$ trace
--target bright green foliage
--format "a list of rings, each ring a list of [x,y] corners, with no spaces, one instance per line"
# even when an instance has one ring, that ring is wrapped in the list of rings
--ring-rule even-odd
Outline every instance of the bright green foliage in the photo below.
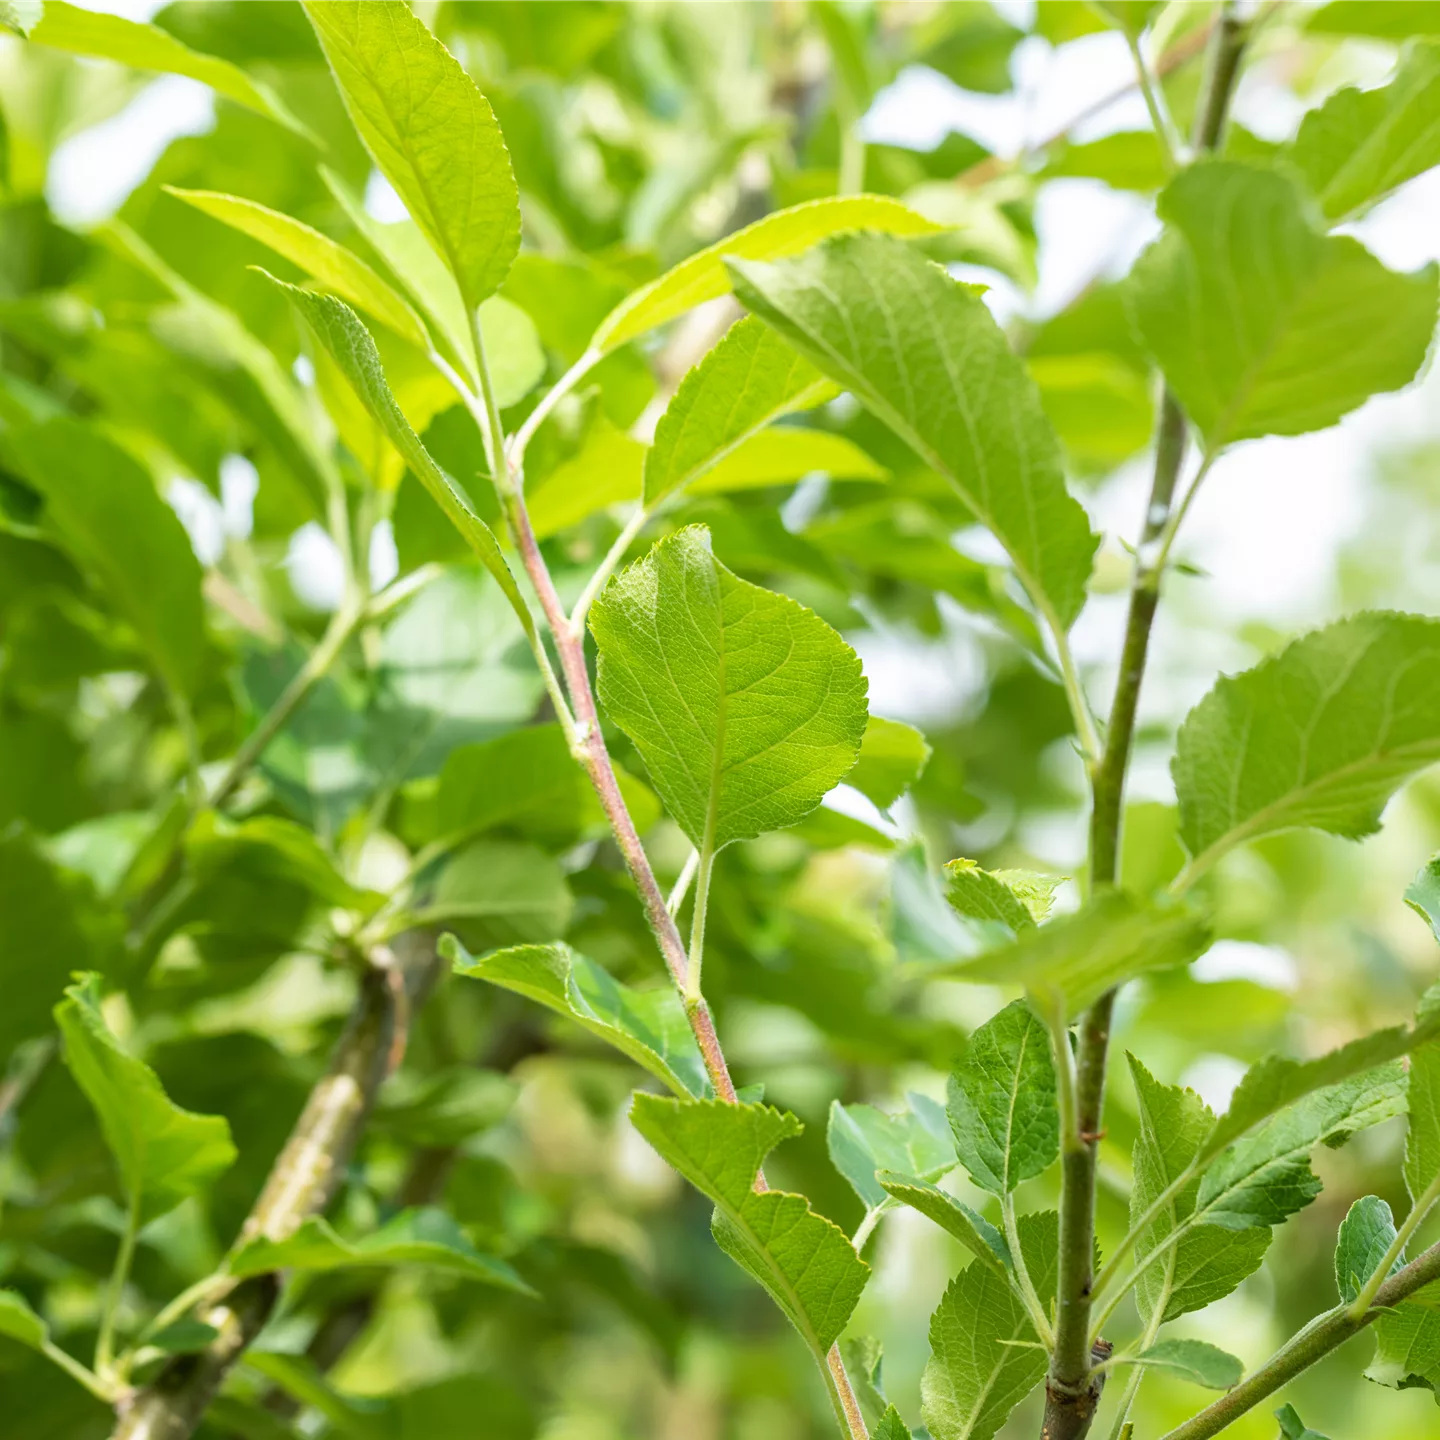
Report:
[[[1036,388],[979,295],[902,242],[872,233],[831,240],[784,263],[731,260],[738,298],[885,422],[933,468],[948,478],[979,522],[989,527],[1005,547],[1032,599],[1060,625],[1068,625],[1080,611],[1096,545],[1083,511],[1065,489],[1059,445],[1041,410]]]
[[[1411,178],[1440,163],[1440,45],[1416,41],[1406,48],[1390,84],[1374,89],[1345,88],[1332,94],[1320,108],[1307,112],[1287,156],[1304,177],[1328,219],[1336,222],[1354,215]]]
[[[1059,1117],[1055,1091],[1055,1070],[1048,1030],[1024,1001],[1015,1001],[974,1032],[966,1052],[950,1078],[947,1107],[957,1156],[977,1185],[996,1195],[1007,1196],[1019,1183],[1042,1173],[1057,1158],[1059,1149]]]
[[[338,365],[347,381],[430,495],[501,586],[528,632],[533,633],[533,620],[494,535],[450,477],[443,472],[422,445],[391,392],[375,342],[354,311],[338,299],[275,281]]]
[[[947,900],[959,914],[971,919],[998,924],[1015,936],[1035,928],[1037,918],[1021,894],[996,873],[985,870],[972,860],[961,858],[947,863],[944,870]]]
[[[1434,857],[1420,870],[1406,890],[1404,897],[1407,904],[1426,920],[1436,938],[1440,940],[1440,857]]]
[[[1412,1200],[1417,1200],[1440,1175],[1440,1041],[1433,1040],[1417,1047],[1410,1057],[1407,1091],[1409,1116],[1403,1172]]]
[[[80,878],[66,875],[41,853],[32,837],[18,831],[0,835],[0,915],[4,916],[5,944],[0,953],[0,981],[6,1001],[0,1008],[0,1057],[7,1061],[16,1043],[46,1033],[53,1008],[76,966],[100,964],[107,959],[104,915]]]
[[[985,1264],[1002,1273],[1010,1269],[1013,1262],[1007,1242],[1000,1230],[962,1201],[935,1186],[910,1176],[887,1171],[878,1171],[875,1177],[890,1196],[923,1214],[958,1240]]]
[[[545,838],[565,838],[603,823],[601,809],[558,724],[528,726],[482,743],[453,749],[440,774],[435,805],[435,827],[440,838],[453,839],[508,825]],[[619,775],[622,792],[638,830],[644,834],[660,815],[654,793],[622,769]]]
[[[408,303],[358,255],[302,222],[249,199],[207,191],[188,191],[168,186],[168,192],[205,213],[264,244],[306,272],[321,285],[351,303],[419,348],[428,348],[426,332]]]
[[[1389,1205],[1377,1196],[1362,1197],[1352,1205],[1339,1229],[1334,1260],[1336,1284],[1342,1301],[1347,1303],[1355,1301],[1368,1280],[1376,1272],[1396,1237],[1396,1228]],[[1388,1273],[1393,1273],[1404,1265],[1402,1256],[1396,1259]]]
[[[170,1102],[152,1068],[122,1050],[100,1012],[99,976],[91,975],[66,989],[66,997],[54,1011],[64,1043],[66,1064],[95,1111],[133,1207],[144,1220],[163,1214],[199,1191],[234,1162],[236,1155],[227,1122],[220,1117],[193,1114]]]
[[[868,1210],[887,1203],[887,1191],[878,1178],[878,1172],[896,1172],[932,1183],[954,1167],[957,1159],[944,1109],[923,1095],[907,1095],[908,1109],[894,1116],[865,1104],[842,1105],[838,1100],[831,1103],[826,1140],[831,1161],[856,1192]]]
[[[878,1425],[871,1430],[871,1440],[911,1440],[911,1433],[892,1404],[884,1413]]]
[[[1026,1310],[1005,1280],[985,1264],[971,1263],[951,1283],[930,1322],[932,1357],[922,1377],[922,1417],[935,1440],[991,1440],[1012,1410],[1043,1377],[1048,1362]],[[1019,1230],[1027,1268],[1043,1305],[1054,1295],[1057,1227],[1053,1213],[1037,1213],[1020,1217]]]
[[[1354,838],[1376,831],[1385,802],[1404,780],[1440,756],[1440,622],[1414,616],[1375,612],[1358,615],[1309,634],[1251,670],[1221,680],[1188,715],[1179,733],[1172,768],[1180,807],[1182,839],[1193,857],[1191,870],[1201,870],[1234,846],[1277,831],[1307,826]]]
[[[258,113],[295,128],[301,128],[274,94],[226,59],[199,53],[158,27],[99,12],[59,0],[45,0],[35,23],[21,26],[30,42],[81,56],[115,61],[134,68],[186,76],[209,86],[220,95]]]
[[[883,482],[889,473],[866,451],[839,434],[791,425],[778,425],[752,433],[686,486],[686,493],[692,497],[728,493],[790,484],[812,473],[824,473],[835,479]]]
[[[1407,1301],[1392,1310],[1382,1312],[1375,1325],[1376,1354],[1365,1375],[1377,1383],[1395,1388],[1423,1387],[1440,1392],[1440,1287],[1433,1283],[1418,1291]]]
[[[1162,1323],[1203,1307],[1230,1293],[1261,1264],[1271,1238],[1268,1229],[1226,1230],[1210,1225],[1187,1225],[1194,1213],[1200,1186],[1198,1175],[1179,1189],[1140,1231],[1135,1254],[1140,1263],[1165,1245],[1165,1253],[1141,1270],[1135,1293],[1140,1316],[1147,1325]],[[1140,1129],[1132,1156],[1133,1184],[1130,1202],[1131,1224],[1136,1225],[1194,1162],[1214,1117],[1200,1098],[1188,1089],[1160,1085],[1133,1055],[1127,1056],[1139,1103]],[[1167,1243],[1182,1225],[1188,1226],[1178,1241]]]
[[[865,683],[858,658],[831,628],[797,602],[739,579],[714,558],[705,529],[692,526],[658,543],[646,558],[614,578],[596,601],[589,622],[599,648],[598,690],[606,712],[633,740],[665,805],[695,845],[710,851],[800,821],[853,766],[866,724]]]
[[[1309,1154],[1317,1143],[1337,1144],[1357,1131],[1404,1112],[1404,1073],[1398,1062],[1378,1068],[1311,1095],[1275,1117],[1248,1138],[1236,1142],[1207,1170],[1200,1187],[1195,1214],[1202,1222],[1238,1231],[1256,1225],[1276,1225],[1311,1202],[1322,1188],[1309,1166]]]
[[[459,974],[480,978],[531,999],[571,1019],[648,1070],[678,1095],[702,1098],[712,1094],[698,1047],[678,998],[670,986],[640,991],[621,984],[593,961],[563,945],[532,945],[503,950],[475,959],[452,936],[441,941],[442,953]]]
[[[861,791],[881,810],[887,810],[919,778],[932,752],[922,733],[906,723],[871,715],[868,719],[856,765],[846,776],[846,783]]]
[[[1197,958],[1209,944],[1209,930],[1198,916],[1181,906],[1164,906],[1140,901],[1117,890],[1096,899],[1082,909],[1020,934],[1015,942],[954,965],[949,972],[959,979],[1024,985],[1044,1005],[1060,1004],[1067,1015],[1075,1015],[1108,989],[1153,969],[1182,965]]]
[[[633,292],[607,315],[591,339],[591,349],[602,354],[730,290],[732,280],[726,268],[726,259],[778,260],[797,255],[833,234],[861,230],[904,236],[933,234],[939,227],[893,200],[882,196],[860,195],[821,199],[777,212],[692,255],[654,281]]]
[[[573,910],[573,898],[557,861],[536,846],[481,838],[451,857],[425,899],[417,907],[416,919],[425,924],[453,928],[464,942],[479,949],[489,945],[544,942],[564,934]]]
[[[1280,1425],[1280,1440],[1327,1440],[1320,1433],[1305,1426],[1303,1421],[1293,1406],[1287,1404],[1274,1413]],[[1326,8],[1340,8],[1333,5]]]
[[[747,439],[784,414],[818,405],[838,394],[836,387],[757,319],[742,319],[685,377],[656,426],[654,442],[645,459],[643,499],[651,507],[709,472]]]
[[[1437,274],[1434,266],[1410,276],[1390,272],[1351,237],[1327,237],[1313,224],[1300,188],[1283,173],[1221,161],[1203,161],[1187,169],[1162,192],[1158,206],[1167,231],[1138,261],[1131,280],[1135,316],[1145,341],[1211,452],[1252,436],[1299,434],[1329,426],[1373,394],[1400,388],[1413,379],[1424,357],[1436,319]]]
[[[1137,1363],[1161,1367],[1197,1385],[1212,1389],[1227,1390],[1238,1384],[1244,1373],[1243,1363],[1234,1356],[1207,1342],[1191,1339],[1167,1339],[1150,1346],[1137,1357]]]
[[[762,1105],[712,1101],[684,1102],[637,1093],[630,1114],[637,1129],[674,1168],[717,1205],[713,1228],[719,1246],[766,1288],[818,1357],[823,1357],[843,1329],[870,1273],[841,1230],[812,1211],[803,1197],[778,1191],[755,1192],[752,1184],[766,1154],[782,1140],[800,1133],[801,1127],[794,1117]]]
[[[311,1216],[290,1236],[276,1240],[258,1236],[247,1239],[227,1258],[226,1270],[239,1278],[283,1269],[316,1272],[370,1266],[381,1267],[420,1266],[526,1293],[534,1293],[509,1264],[477,1251],[454,1221],[445,1211],[429,1207],[404,1210],[372,1233],[353,1241],[341,1237],[325,1220]]]
[[[206,656],[200,569],[183,526],[158,493],[150,476],[130,454],[91,425],[67,418],[56,418],[34,428],[8,431],[6,439],[28,479],[45,497],[45,518],[105,590],[115,606],[138,634],[158,672],[177,693],[188,696],[199,686]]]
[[[1139,36],[1153,17],[1162,7],[1162,0],[1096,0],[1096,8],[1102,12],[1119,28],[1131,36]]]
[[[0,1334],[36,1350],[42,1349],[50,1338],[47,1324],[33,1309],[23,1297],[13,1290],[0,1289]]]
[[[1414,1027],[1397,1026],[1371,1033],[1308,1062],[1277,1055],[1266,1056],[1245,1073],[1231,1098],[1230,1105],[1206,1141],[1201,1159],[1208,1159],[1263,1120],[1317,1090],[1334,1085],[1405,1055],[1440,1035],[1440,987],[1432,987],[1423,995]]]
[[[259,883],[302,885],[321,904],[366,912],[374,911],[384,898],[379,893],[359,889],[344,878],[310,831],[292,821],[272,816],[257,817],[236,823],[208,812],[199,816],[187,833],[185,844],[191,872],[198,883],[243,870]]]
[[[467,306],[475,307],[500,286],[518,252],[520,237],[518,194],[506,147],[490,105],[463,69],[401,0],[312,0],[305,7],[324,48],[352,120],[379,167],[451,271]]]

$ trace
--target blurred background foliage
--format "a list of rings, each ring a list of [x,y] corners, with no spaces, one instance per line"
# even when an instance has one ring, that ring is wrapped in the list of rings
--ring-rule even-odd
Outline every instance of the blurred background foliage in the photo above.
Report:
[[[98,1126],[49,1039],[49,1010],[72,969],[107,974],[106,1017],[184,1107],[229,1118],[240,1157],[212,1190],[145,1229],[121,1321],[141,1317],[213,1266],[249,1207],[352,1001],[356,980],[333,907],[396,884],[453,820],[455,787],[522,780],[444,871],[419,876],[433,915],[477,948],[562,935],[626,983],[661,984],[654,948],[621,863],[561,746],[509,739],[543,722],[542,690],[513,618],[395,454],[368,429],[256,264],[299,280],[272,252],[167,193],[167,186],[233,192],[290,213],[383,263],[404,215],[359,146],[298,4],[185,0],[126,11],[251,78],[260,102],[7,36],[0,43],[0,1042],[9,1058],[0,1131],[0,1279],[32,1299],[64,1348],[88,1353],[122,1217]],[[475,77],[499,115],[521,190],[526,247],[488,315],[509,427],[524,417],[618,299],[680,258],[778,207],[859,187],[896,196],[949,227],[926,247],[987,291],[1033,374],[1106,542],[1077,642],[1094,695],[1107,695],[1157,393],[1115,283],[1154,228],[1151,195],[1164,176],[1119,36],[1085,3],[644,3],[432,0],[414,7]],[[707,1205],[663,1166],[623,1119],[637,1072],[535,1007],[496,990],[443,979],[425,1005],[335,1207],[336,1226],[366,1228],[404,1203],[442,1204],[480,1247],[509,1258],[538,1299],[426,1272],[345,1272],[298,1281],[203,1433],[572,1440],[770,1440],[831,1433],[827,1403],[802,1347],[767,1300],[710,1242]],[[968,1031],[1007,997],[926,977],[976,942],[942,904],[935,871],[953,856],[1072,875],[1083,854],[1083,789],[1063,697],[1007,581],[953,493],[875,422],[840,400],[782,427],[731,488],[690,496],[664,523],[705,522],[726,565],[817,608],[865,657],[873,712],[921,726],[933,753],[907,797],[845,787],[801,827],[727,850],[715,873],[708,988],[736,1075],[807,1122],[771,1170],[848,1230],[863,1212],[825,1153],[831,1101],[896,1105],[908,1089],[938,1097]],[[1440,413],[1429,384],[1376,402],[1321,441],[1243,446],[1210,481],[1157,637],[1127,836],[1126,878],[1144,889],[1179,867],[1164,762],[1177,719],[1220,670],[1240,668],[1305,626],[1365,605],[1440,606]],[[1270,1047],[1306,1054],[1405,1016],[1436,969],[1436,942],[1400,894],[1440,840],[1440,784],[1424,777],[1392,805],[1386,831],[1360,845],[1305,833],[1234,855],[1210,882],[1220,942],[1196,967],[1131,986],[1119,1037],[1158,1074],[1222,1102],[1244,1065]],[[658,408],[739,311],[723,299],[604,360],[534,440],[527,483],[553,568],[573,592],[613,540]],[[1405,35],[1440,29],[1433,4],[1268,5],[1229,144],[1262,155],[1326,92],[1387,74]],[[1332,1236],[1351,1199],[1371,1191],[1401,1202],[1395,1121],[1320,1159],[1326,1194],[1279,1233],[1269,1266],[1189,1328],[1253,1363],[1333,1298]],[[225,820],[188,835],[178,903],[145,910],[192,765],[215,775],[304,661],[342,597],[347,544],[366,591],[416,576],[415,594],[367,625],[237,791],[231,816],[282,821],[279,841]],[[99,465],[170,504],[194,550],[150,557],[148,599],[117,605],[103,551],[147,544],[139,531],[80,535],[44,503],[6,434],[52,416],[71,417],[66,463]],[[882,1342],[887,1392],[913,1421],[929,1314],[960,1258],[940,1231],[898,1210],[870,1241],[877,1272],[851,1330]],[[1433,1398],[1367,1386],[1363,1336],[1295,1386],[1297,1408],[1336,1437],[1434,1435]],[[104,1435],[106,1410],[39,1356],[0,1339],[7,1438]],[[436,457],[489,505],[480,437],[431,371],[382,336],[390,379]],[[1187,127],[1211,5],[1164,6],[1150,36],[1171,111]],[[1383,254],[1414,263],[1437,252],[1433,175],[1355,227]],[[206,604],[178,679],[150,668],[134,615],[183,610],[166,596],[199,564]],[[1102,1163],[1101,1237],[1123,1230],[1134,1097],[1117,1079]],[[661,879],[674,879],[688,851],[616,735]],[[319,1407],[277,1398],[266,1356],[308,1351],[336,1391]],[[1158,1433],[1200,1406],[1204,1393],[1158,1375],[1141,1391],[1137,1434]],[[342,546],[318,497],[337,465],[351,504]],[[339,867],[295,861],[306,830]],[[1234,1427],[1237,1438],[1274,1436],[1263,1411]],[[192,736],[166,696],[183,685]],[[1004,1434],[1036,1433],[1030,1406]]]

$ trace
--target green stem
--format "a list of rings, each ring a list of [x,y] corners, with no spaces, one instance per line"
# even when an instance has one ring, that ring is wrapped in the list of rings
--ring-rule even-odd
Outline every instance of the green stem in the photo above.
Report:
[[[365,606],[352,596],[335,613],[320,640],[258,725],[237,751],[210,797],[210,805],[218,809],[232,794],[244,777],[315,686],[328,673],[365,616]]]
[[[1046,1350],[1054,1344],[1053,1331],[1028,1271],[1021,1245],[1012,1193],[1002,1197],[1002,1225],[1014,1266],[1015,1287]]]
[[[685,1000],[698,1001],[702,995],[701,985],[705,932],[708,908],[708,900],[714,860],[714,852],[708,838],[699,851],[685,987]]]
[[[41,1352],[53,1363],[63,1370],[102,1402],[112,1404],[116,1401],[118,1392],[116,1386],[76,1360],[52,1341],[45,1339],[40,1346]]]
[[[1144,1377],[1146,1367],[1137,1365],[1133,1367],[1132,1373],[1128,1380],[1119,1405],[1111,1431],[1110,1440],[1122,1440],[1127,1426],[1127,1418]]]
[[[541,400],[512,437],[507,450],[508,463],[514,473],[522,473],[524,458],[529,444],[544,421],[556,407],[604,357],[603,351],[588,348]]]
[[[1180,143],[1159,88],[1157,80],[1144,56],[1138,36],[1126,28],[1124,34],[1136,69],[1137,79],[1154,132],[1161,147],[1166,171],[1173,172],[1176,167]]]
[[[698,868],[699,860],[699,850],[692,850],[666,899],[666,907],[672,917],[677,917],[690,887],[694,879]]]
[[[114,1367],[114,1333],[124,1289],[133,1262],[140,1225],[141,1196],[138,1189],[132,1194],[128,1208],[125,1228],[121,1238],[100,1321],[95,1352],[94,1371],[107,1380],[112,1376]]]
[[[1161,1440],[1209,1440],[1288,1383],[1422,1287],[1440,1278],[1440,1243],[1385,1280],[1376,1292],[1371,1307],[1361,1316],[1353,1319],[1348,1307],[1340,1306],[1317,1317],[1240,1384],[1187,1421],[1168,1432]]]
[[[1056,1342],[1046,1387],[1047,1397],[1042,1433],[1046,1440],[1082,1440],[1092,1425],[1099,1392],[1092,1378],[1091,1326],[1097,1153],[1101,1134],[1108,1049],[1116,995],[1113,989],[1098,999],[1081,1019],[1075,1092],[1081,1147],[1062,1156]],[[1185,450],[1186,420],[1178,401],[1167,389],[1162,403],[1151,492],[1144,520],[1120,664],[1103,753],[1091,769],[1090,886],[1092,893],[1114,885],[1119,878],[1124,788],[1133,743],[1139,698],[1163,573],[1148,552],[1158,549],[1167,530]],[[1247,34],[1227,0],[1212,38],[1211,58],[1196,131],[1196,145],[1211,151],[1219,145]]]
[[[1440,1174],[1437,1174],[1426,1189],[1416,1200],[1384,1256],[1349,1308],[1348,1315],[1351,1320],[1358,1320],[1367,1312],[1394,1265],[1399,1260],[1408,1242],[1440,1197]]]
[[[582,635],[588,611],[596,597],[622,561],[630,546],[654,513],[642,505],[628,520],[582,592],[569,618],[569,629],[576,635]]]

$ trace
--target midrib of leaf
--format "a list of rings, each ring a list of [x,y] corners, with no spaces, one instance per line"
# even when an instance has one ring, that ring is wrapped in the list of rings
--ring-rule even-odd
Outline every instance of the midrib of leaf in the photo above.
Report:
[[[1020,1091],[1020,1077],[1029,1043],[1029,1026],[1021,1037],[1021,1044],[1011,1083],[1005,1134],[1004,1173],[1002,1182],[1007,1188],[1008,1194],[1012,1163],[1013,1145],[1014,1119]],[[1017,1265],[1023,1269],[1023,1257],[1017,1256]]]
[[[788,1298],[792,1313],[802,1321],[801,1332],[806,1344],[823,1368],[825,1364],[825,1353],[811,1324],[809,1315],[801,1301],[797,1290],[754,1231],[744,1220],[741,1210],[720,1202],[719,1206],[734,1225],[747,1239],[753,1251],[762,1257],[777,1286]],[[822,1224],[830,1224],[824,1218],[810,1211]],[[764,1191],[758,1193],[779,1194],[786,1192]]]
[[[1230,405],[1220,412],[1215,429],[1216,439],[1207,449],[1211,454],[1222,450],[1227,442],[1225,437],[1235,416],[1251,398],[1256,375],[1268,363],[1279,346],[1280,338],[1287,333],[1290,320],[1301,307],[1301,300],[1310,293],[1308,289],[1324,262],[1324,239],[1316,249],[1316,261],[1307,274],[1303,285],[1293,292],[1290,300],[1280,306],[1277,320],[1254,360],[1242,373],[1242,380]],[[1236,292],[1227,296],[1231,310],[1231,322],[1237,333],[1245,333],[1246,308]],[[1227,196],[1227,203],[1232,210],[1235,200]],[[1227,210],[1223,222],[1228,227],[1229,215]],[[1222,219],[1217,215],[1217,228]]]
[[[1373,751],[1309,784],[1288,792],[1224,834],[1188,863],[1169,887],[1173,893],[1184,893],[1222,855],[1263,828],[1272,817],[1301,800],[1342,781],[1353,772],[1382,760],[1415,758],[1422,761],[1430,750],[1440,759],[1440,737],[1398,747],[1388,751]]]
[[[858,375],[860,385],[871,398],[869,407],[877,411],[933,469],[946,476],[952,473],[948,464],[914,429],[910,421],[867,383],[861,373],[825,340],[811,337],[813,343],[831,357],[843,371]],[[1064,630],[1045,590],[996,525],[991,507],[973,500],[969,487],[964,487],[966,500],[978,519],[996,536],[1009,557],[1020,581],[1056,636],[1063,636]],[[854,335],[845,311],[834,294],[817,280],[816,287],[830,302],[853,343]],[[956,400],[988,485],[982,449],[973,443],[976,434],[968,407]],[[894,343],[892,319],[879,297],[876,301],[885,313],[895,354],[903,354]],[[909,367],[902,361],[899,368],[908,393],[911,385]],[[1027,506],[1033,506],[1033,496],[1025,485]],[[946,368],[953,378],[948,351],[942,347],[946,356]],[[1025,465],[1025,480],[1029,479],[1028,461]]]

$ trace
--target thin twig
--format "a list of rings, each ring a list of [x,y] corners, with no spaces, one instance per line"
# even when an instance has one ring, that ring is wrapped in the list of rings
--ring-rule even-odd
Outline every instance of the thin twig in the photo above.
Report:
[[[1113,989],[1098,999],[1081,1019],[1075,1083],[1079,1135],[1085,1143],[1062,1156],[1056,1343],[1047,1381],[1042,1440],[1081,1440],[1091,1428],[1100,1391],[1092,1376],[1091,1310],[1094,1293],[1094,1227],[1098,1138],[1101,1131],[1109,1040],[1116,993]],[[1103,753],[1091,772],[1093,801],[1090,834],[1090,884],[1092,893],[1118,882],[1124,791],[1152,626],[1159,599],[1163,568],[1146,559],[1167,529],[1185,451],[1186,419],[1177,399],[1167,390],[1162,404],[1151,493],[1144,520],[1121,659]],[[1209,70],[1196,127],[1196,148],[1212,151],[1219,145],[1247,34],[1228,0],[1214,27]]]
[[[1347,1306],[1339,1306],[1316,1319],[1245,1380],[1189,1420],[1168,1432],[1161,1440],[1206,1440],[1222,1432],[1239,1418],[1425,1285],[1440,1278],[1440,1244],[1436,1244],[1388,1279],[1377,1289],[1372,1306],[1359,1318],[1352,1317]]]

